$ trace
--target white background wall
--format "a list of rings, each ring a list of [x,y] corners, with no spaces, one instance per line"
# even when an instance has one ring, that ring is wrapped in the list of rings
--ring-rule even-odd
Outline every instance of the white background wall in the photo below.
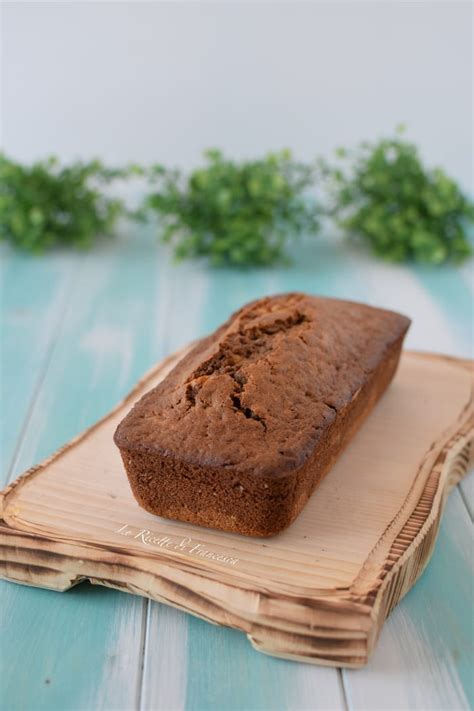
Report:
[[[419,143],[428,162],[441,164],[470,190],[472,178],[472,6],[470,2],[399,2],[227,3],[166,3],[112,2],[4,3],[2,52],[3,146],[12,156],[29,160],[53,151],[65,158],[99,155],[110,161],[165,161],[188,166],[197,162],[203,147],[218,146],[237,156],[253,156],[288,145],[303,159],[331,151],[332,147],[387,133],[401,120],[409,125],[409,136]]]

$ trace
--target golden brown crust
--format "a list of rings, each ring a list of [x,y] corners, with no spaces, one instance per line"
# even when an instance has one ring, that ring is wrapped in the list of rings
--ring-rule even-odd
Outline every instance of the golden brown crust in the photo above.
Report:
[[[155,389],[144,395],[118,427],[114,439],[121,452],[134,494],[143,507],[159,515],[252,535],[272,535],[287,526],[296,517],[314,489],[390,381],[394,373],[409,320],[398,314],[354,303],[290,293],[260,300],[243,307],[212,335],[202,340]]]

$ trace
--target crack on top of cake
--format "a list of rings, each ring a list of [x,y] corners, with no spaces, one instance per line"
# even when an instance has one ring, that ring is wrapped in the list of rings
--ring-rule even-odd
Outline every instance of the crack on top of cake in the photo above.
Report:
[[[298,311],[284,318],[277,317],[267,324],[250,326],[246,328],[245,324],[249,319],[242,318],[238,330],[225,336],[219,346],[218,351],[196,369],[188,378],[186,384],[197,380],[203,376],[207,377],[217,374],[235,375],[243,363],[256,360],[273,348],[273,339],[268,337],[287,332],[293,328],[309,321],[308,315]]]
[[[307,314],[294,306],[302,299],[293,298],[293,310],[288,313],[288,303],[283,310],[276,305],[270,306],[260,303],[239,316],[238,328],[223,338],[216,353],[198,366],[190,375],[185,383],[185,395],[189,410],[195,406],[197,396],[203,384],[211,377],[217,375],[226,375],[232,379],[234,387],[230,397],[233,408],[248,418],[259,422],[267,432],[267,425],[263,417],[242,401],[247,379],[241,369],[242,366],[259,360],[273,350],[275,343],[275,337],[311,321]]]
[[[240,412],[248,419],[252,419],[259,422],[262,426],[265,432],[267,430],[267,426],[265,421],[263,417],[254,412],[251,408],[243,405],[239,395],[235,394],[231,396],[231,400],[235,409]]]

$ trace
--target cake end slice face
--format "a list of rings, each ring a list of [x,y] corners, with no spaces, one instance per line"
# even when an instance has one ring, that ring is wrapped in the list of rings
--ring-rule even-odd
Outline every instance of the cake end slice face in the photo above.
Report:
[[[142,507],[156,515],[251,536],[272,536],[287,527],[296,517],[390,383],[396,371],[403,342],[410,320],[400,314],[347,301],[291,293],[261,299],[245,305],[215,332],[198,343],[157,386],[141,398],[117,427],[114,439],[120,451],[135,499]]]

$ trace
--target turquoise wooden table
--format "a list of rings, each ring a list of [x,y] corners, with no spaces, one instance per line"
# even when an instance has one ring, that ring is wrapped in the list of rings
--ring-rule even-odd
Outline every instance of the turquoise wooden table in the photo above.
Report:
[[[0,707],[6,711],[48,709],[246,710],[269,709],[466,709],[474,704],[472,674],[472,524],[474,489],[472,476],[451,493],[433,559],[419,582],[389,618],[370,664],[362,670],[351,671],[311,666],[267,657],[254,651],[242,633],[210,625],[174,609],[130,595],[84,584],[63,594],[1,582]],[[299,290],[364,301],[406,312],[414,319],[407,347],[471,357],[473,266],[436,269],[388,266],[334,241],[301,245],[293,267],[244,272],[209,269],[193,263],[174,265],[146,231],[100,244],[86,254],[59,252],[39,258],[2,250],[2,486],[107,412],[153,363],[186,342],[211,330],[245,301],[272,292]]]

